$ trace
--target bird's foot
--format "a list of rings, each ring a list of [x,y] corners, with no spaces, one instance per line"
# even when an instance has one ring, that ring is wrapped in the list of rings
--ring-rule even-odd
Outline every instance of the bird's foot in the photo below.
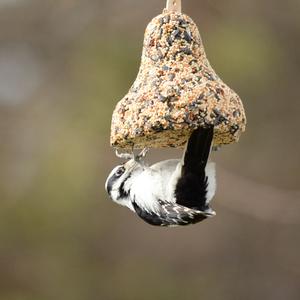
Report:
[[[133,151],[130,153],[127,152],[123,153],[119,153],[117,149],[116,149],[115,153],[118,158],[126,159],[127,160],[134,159],[134,155]]]
[[[135,159],[139,161],[140,160],[144,158],[145,158],[145,157],[149,150],[149,148],[145,147],[136,157]]]

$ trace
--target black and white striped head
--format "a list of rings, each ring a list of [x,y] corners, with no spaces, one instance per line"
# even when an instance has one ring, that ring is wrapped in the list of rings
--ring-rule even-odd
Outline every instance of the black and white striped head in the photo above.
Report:
[[[127,153],[119,154],[116,150],[116,154],[119,158],[128,159],[128,161],[122,164],[117,166],[112,170],[107,179],[105,184],[105,188],[111,199],[115,202],[121,205],[126,206],[131,209],[133,209],[130,198],[129,199],[130,194],[130,190],[135,176],[143,171],[143,165],[141,161],[146,154],[149,149],[144,149],[141,153],[137,155]]]

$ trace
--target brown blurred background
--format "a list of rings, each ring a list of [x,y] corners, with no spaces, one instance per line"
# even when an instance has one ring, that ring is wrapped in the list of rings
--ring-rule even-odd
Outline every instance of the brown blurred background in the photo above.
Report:
[[[190,227],[170,229],[150,227],[127,210],[112,203],[105,194],[104,183],[107,175],[118,161],[109,145],[110,117],[116,102],[122,98],[135,78],[138,69],[144,30],[149,20],[161,12],[165,4],[163,0],[142,1],[132,0],[115,1],[109,0],[0,0],[0,300],[97,299],[112,300],[157,299],[206,299],[210,300],[257,299],[300,299],[300,201],[299,175],[300,157],[299,122],[300,37],[299,0],[255,0],[251,1],[241,0],[183,0],[183,10],[193,18],[198,25],[211,63],[222,78],[241,95],[247,112],[248,128],[238,144],[224,147],[212,156],[218,167],[218,191],[213,203],[218,216],[205,222]],[[149,157],[150,162],[182,155],[179,151],[153,150]]]

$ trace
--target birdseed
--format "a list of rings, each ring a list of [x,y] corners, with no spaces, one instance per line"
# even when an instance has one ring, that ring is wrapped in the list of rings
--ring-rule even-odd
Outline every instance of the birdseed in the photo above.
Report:
[[[180,13],[165,11],[150,22],[146,29],[140,68],[136,80],[125,97],[117,104],[112,117],[111,134],[111,145],[118,148],[137,148],[150,147],[154,148],[171,147],[183,147],[194,128],[215,125],[214,140],[214,146],[236,142],[245,129],[246,123],[246,117],[242,102],[238,95],[221,80],[212,68],[206,56],[199,32],[197,27],[190,17]]]

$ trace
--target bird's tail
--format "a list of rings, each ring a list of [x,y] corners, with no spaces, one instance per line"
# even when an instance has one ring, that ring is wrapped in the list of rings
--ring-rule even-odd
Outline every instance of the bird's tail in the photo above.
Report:
[[[199,128],[193,131],[187,143],[186,148],[184,152],[183,161],[184,168],[190,172],[196,172],[204,169],[206,165],[211,149],[214,131],[214,126],[210,126],[206,128]]]
[[[193,131],[188,141],[186,149],[184,153],[183,163],[181,171],[181,176],[178,181],[175,191],[176,195],[177,203],[187,207],[201,211],[205,211],[208,207],[209,202],[214,195],[215,185],[210,183],[211,176],[208,176],[206,171],[210,169],[211,165],[207,163],[211,148],[214,130],[213,126],[205,128],[199,128]],[[210,174],[214,176],[213,172]],[[213,171],[214,167],[210,170]]]

